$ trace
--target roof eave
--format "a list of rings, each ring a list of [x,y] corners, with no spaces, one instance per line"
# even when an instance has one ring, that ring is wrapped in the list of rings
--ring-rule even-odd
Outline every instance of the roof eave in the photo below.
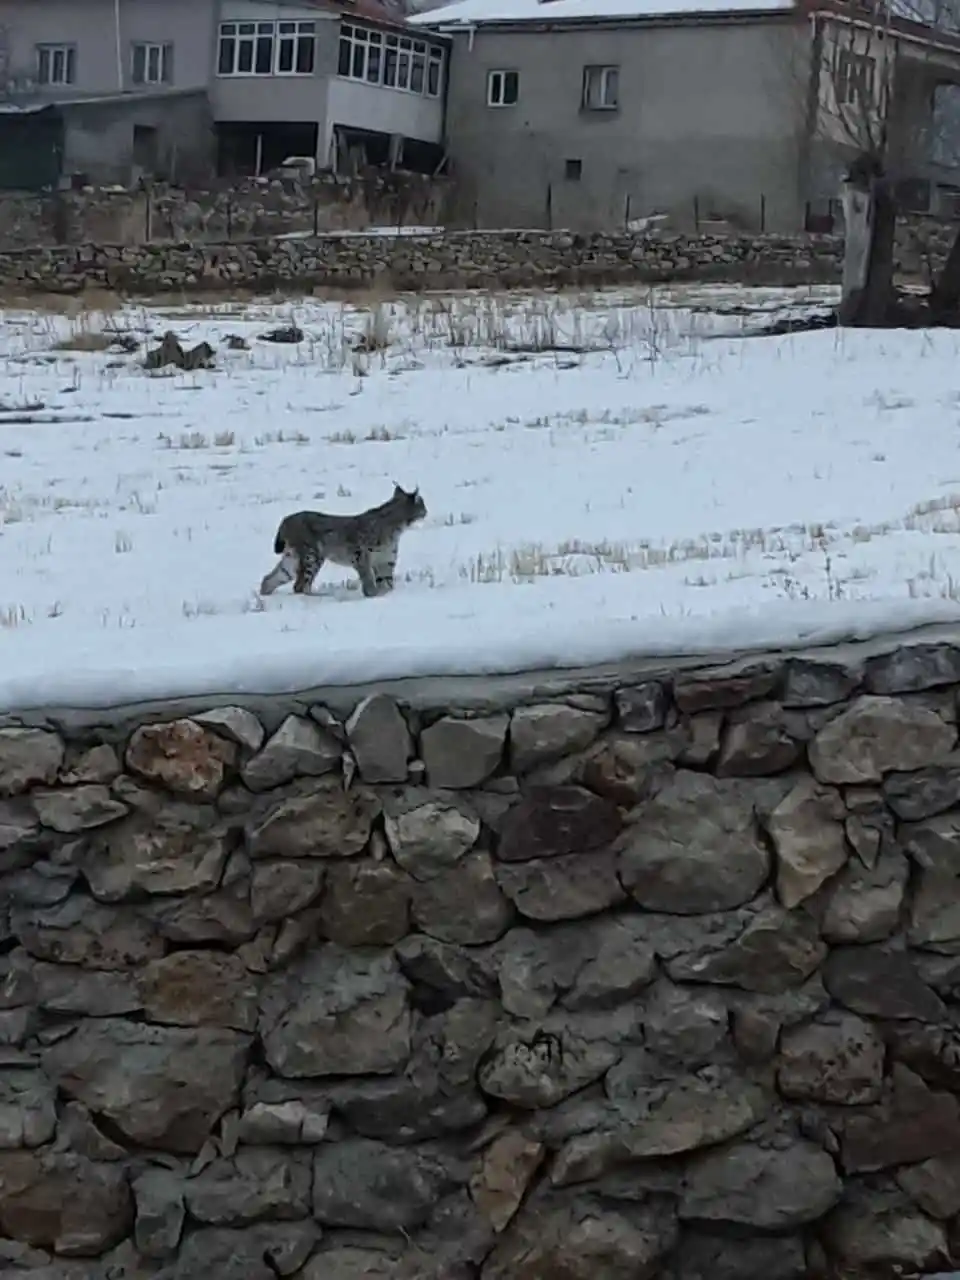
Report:
[[[435,30],[437,34],[451,36],[481,29],[489,31],[522,31],[530,33],[541,33],[566,29],[601,28],[644,28],[655,26],[739,25],[758,22],[795,22],[806,16],[793,9],[774,10],[759,9],[712,12],[625,16],[621,15],[597,15],[554,18],[546,21],[543,17],[512,19],[478,19],[438,22],[434,29],[425,22],[417,22],[417,29]]]
[[[960,52],[960,36],[947,30],[897,15],[877,16],[865,9],[839,0],[798,0],[801,11],[809,17],[822,17],[841,22],[871,26],[905,40],[950,52]]]

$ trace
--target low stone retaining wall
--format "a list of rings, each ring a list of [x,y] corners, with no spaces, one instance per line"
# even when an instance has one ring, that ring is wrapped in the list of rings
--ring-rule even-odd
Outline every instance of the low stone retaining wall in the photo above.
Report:
[[[840,236],[574,234],[566,231],[468,231],[394,235],[349,234],[282,240],[273,238],[225,243],[166,243],[125,246],[99,244],[0,252],[0,288],[22,292],[78,293],[88,288],[115,289],[145,295],[187,291],[298,291],[327,288],[404,290],[492,288],[598,287],[622,284],[698,281],[783,286],[839,282],[843,249]],[[898,262],[902,273],[925,277],[943,263],[953,237],[953,227],[918,222],[901,226],[898,235]]]
[[[916,1274],[957,1262],[951,1225],[960,1213],[960,754],[957,750],[960,643],[926,641],[754,658],[711,668],[665,663],[580,676],[407,683],[388,690],[95,712],[36,712],[0,719],[0,1259],[5,1273],[54,1280],[271,1280],[278,1275],[313,1280],[552,1280],[560,1276],[718,1280]]]
[[[400,290],[598,286],[649,281],[725,281],[783,285],[839,281],[842,242],[836,237],[767,237],[579,235],[563,232],[466,232],[392,236],[356,235],[219,244],[161,244],[124,247],[90,245],[0,254],[0,288],[73,293],[91,287],[150,294],[188,290],[290,290],[367,288],[374,286]]]

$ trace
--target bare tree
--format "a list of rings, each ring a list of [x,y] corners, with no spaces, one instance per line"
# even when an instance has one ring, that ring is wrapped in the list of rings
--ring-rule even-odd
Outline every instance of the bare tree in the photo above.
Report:
[[[813,47],[815,95],[814,144],[842,165],[840,188],[846,236],[842,299],[837,318],[839,324],[870,327],[908,323],[960,323],[960,233],[923,306],[898,297],[894,287],[894,245],[898,198],[909,180],[929,175],[934,148],[949,141],[935,136],[938,123],[928,104],[934,79],[928,68],[946,53],[954,56],[960,81],[960,0],[862,0],[854,5],[829,1],[817,10]],[[952,147],[959,158],[960,148],[953,139]]]
[[[864,22],[855,17],[823,24],[819,32],[818,107],[817,128],[848,161],[841,187],[846,235],[842,298],[837,321],[845,326],[884,323],[893,294],[894,244],[896,214],[891,169],[891,126],[897,70],[896,42],[891,39],[891,13],[886,7]]]
[[[928,163],[934,162],[942,169],[951,169],[960,177],[960,71],[956,80],[939,86],[935,95],[927,134],[914,139],[918,154]],[[960,321],[960,228],[958,228],[947,257],[938,275],[932,280],[928,301],[929,315],[932,322],[956,324]],[[899,15],[911,21],[926,24],[934,33],[952,41],[957,50],[958,63],[960,63],[960,0],[894,0]]]

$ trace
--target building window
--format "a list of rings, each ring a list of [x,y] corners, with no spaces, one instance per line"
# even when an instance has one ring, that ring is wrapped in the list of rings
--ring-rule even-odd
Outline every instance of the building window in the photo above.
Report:
[[[837,55],[835,71],[835,87],[838,106],[857,105],[864,109],[874,105],[875,98],[876,60],[869,55],[856,53],[849,50],[840,50]]]
[[[618,107],[619,75],[619,66],[609,66],[589,65],[584,67],[582,97],[582,108],[586,110],[613,110]]]
[[[68,86],[75,84],[76,74],[76,48],[72,45],[61,45],[45,44],[37,46],[37,82],[43,86]]]
[[[284,75],[313,75],[315,67],[315,23],[311,21],[278,21],[277,26],[277,50],[276,73]]]
[[[339,37],[338,74],[343,77],[436,98],[441,95],[444,50],[425,41],[387,33],[349,23],[342,23]]]
[[[567,159],[565,162],[565,179],[569,181],[580,181],[582,174],[582,160],[578,158],[573,159]]]
[[[315,21],[258,21],[254,22],[225,22],[220,24],[218,48],[218,76],[269,75],[312,75],[315,69],[316,25]]]
[[[443,50],[431,45],[428,49],[427,78],[426,90],[427,96],[437,97],[441,94],[443,63]]]
[[[519,72],[512,70],[490,70],[487,76],[487,105],[493,107],[502,107],[515,105],[518,101],[519,95]]]
[[[132,47],[132,60],[131,77],[134,85],[160,85],[171,84],[173,79],[173,46],[169,43],[134,43]]]

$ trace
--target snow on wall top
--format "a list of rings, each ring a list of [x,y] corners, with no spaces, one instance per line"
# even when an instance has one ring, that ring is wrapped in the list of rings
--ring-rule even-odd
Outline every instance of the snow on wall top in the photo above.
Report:
[[[411,16],[408,21],[414,25],[430,26],[503,22],[546,22],[598,18],[654,18],[678,16],[784,12],[794,9],[794,0],[457,0],[457,2]]]

